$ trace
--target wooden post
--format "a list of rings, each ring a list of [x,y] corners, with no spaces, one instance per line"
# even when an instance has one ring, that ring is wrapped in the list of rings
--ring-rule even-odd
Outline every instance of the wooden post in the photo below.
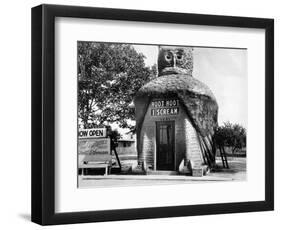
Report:
[[[226,168],[230,168],[229,167],[227,160],[226,153],[225,154],[225,149],[223,147],[224,156],[225,158]]]
[[[225,167],[225,162],[224,161],[222,148],[220,145],[219,148],[220,153],[223,166],[224,169]]]
[[[114,145],[113,150],[114,152],[119,166],[121,170],[121,163],[118,155],[116,149]]]

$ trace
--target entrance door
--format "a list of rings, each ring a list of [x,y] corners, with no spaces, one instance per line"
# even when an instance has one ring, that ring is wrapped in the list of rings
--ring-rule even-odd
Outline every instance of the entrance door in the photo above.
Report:
[[[175,166],[174,141],[174,135],[175,137],[174,130],[174,121],[167,121],[163,122],[156,122],[156,146],[157,144],[156,151],[156,169],[159,170],[175,170]]]

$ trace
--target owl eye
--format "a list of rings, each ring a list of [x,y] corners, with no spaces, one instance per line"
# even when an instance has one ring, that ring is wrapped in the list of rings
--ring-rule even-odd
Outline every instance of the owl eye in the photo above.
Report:
[[[165,56],[166,60],[170,61],[172,58],[172,56],[168,54],[166,55]]]
[[[182,59],[182,55],[178,54],[177,57],[178,60],[181,60]]]

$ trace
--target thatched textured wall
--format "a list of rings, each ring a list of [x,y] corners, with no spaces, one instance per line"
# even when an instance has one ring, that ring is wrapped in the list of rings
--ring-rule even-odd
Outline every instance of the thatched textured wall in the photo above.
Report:
[[[203,161],[202,158],[202,154],[197,137],[196,131],[193,127],[188,118],[184,108],[182,104],[179,105],[179,114],[175,115],[171,115],[163,116],[159,117],[151,116],[151,112],[152,107],[150,103],[146,111],[142,126],[140,129],[138,145],[138,155],[139,161],[144,162],[146,166],[150,169],[156,170],[156,121],[166,120],[167,121],[175,121],[175,170],[178,170],[180,163],[184,160],[195,162],[197,166],[198,165],[202,165]]]
[[[159,97],[164,95],[169,96],[176,96],[180,99],[184,106],[188,115],[191,117],[191,121],[194,125],[196,130],[203,136],[206,136],[214,133],[214,129],[217,125],[217,118],[218,106],[215,98],[212,92],[206,85],[189,75],[177,74],[172,75],[165,75],[157,78],[144,85],[138,92],[134,100],[136,109],[136,121],[138,125],[141,125],[146,111],[149,103],[152,98]],[[143,101],[143,106],[140,108],[138,107],[139,101]]]
[[[142,138],[141,131],[144,124],[144,119],[149,107],[150,103],[153,98],[171,98],[175,97],[180,100],[182,107],[185,112],[185,116],[188,120],[197,136],[199,144],[203,150],[208,165],[213,165],[215,159],[213,154],[215,154],[212,141],[212,137],[217,124],[218,105],[214,96],[210,89],[204,84],[190,75],[184,74],[172,74],[161,76],[147,83],[139,90],[134,100],[136,119],[137,143],[137,149],[140,156],[143,154],[141,147]],[[147,137],[149,141],[151,139]],[[199,159],[195,161],[199,161]]]

